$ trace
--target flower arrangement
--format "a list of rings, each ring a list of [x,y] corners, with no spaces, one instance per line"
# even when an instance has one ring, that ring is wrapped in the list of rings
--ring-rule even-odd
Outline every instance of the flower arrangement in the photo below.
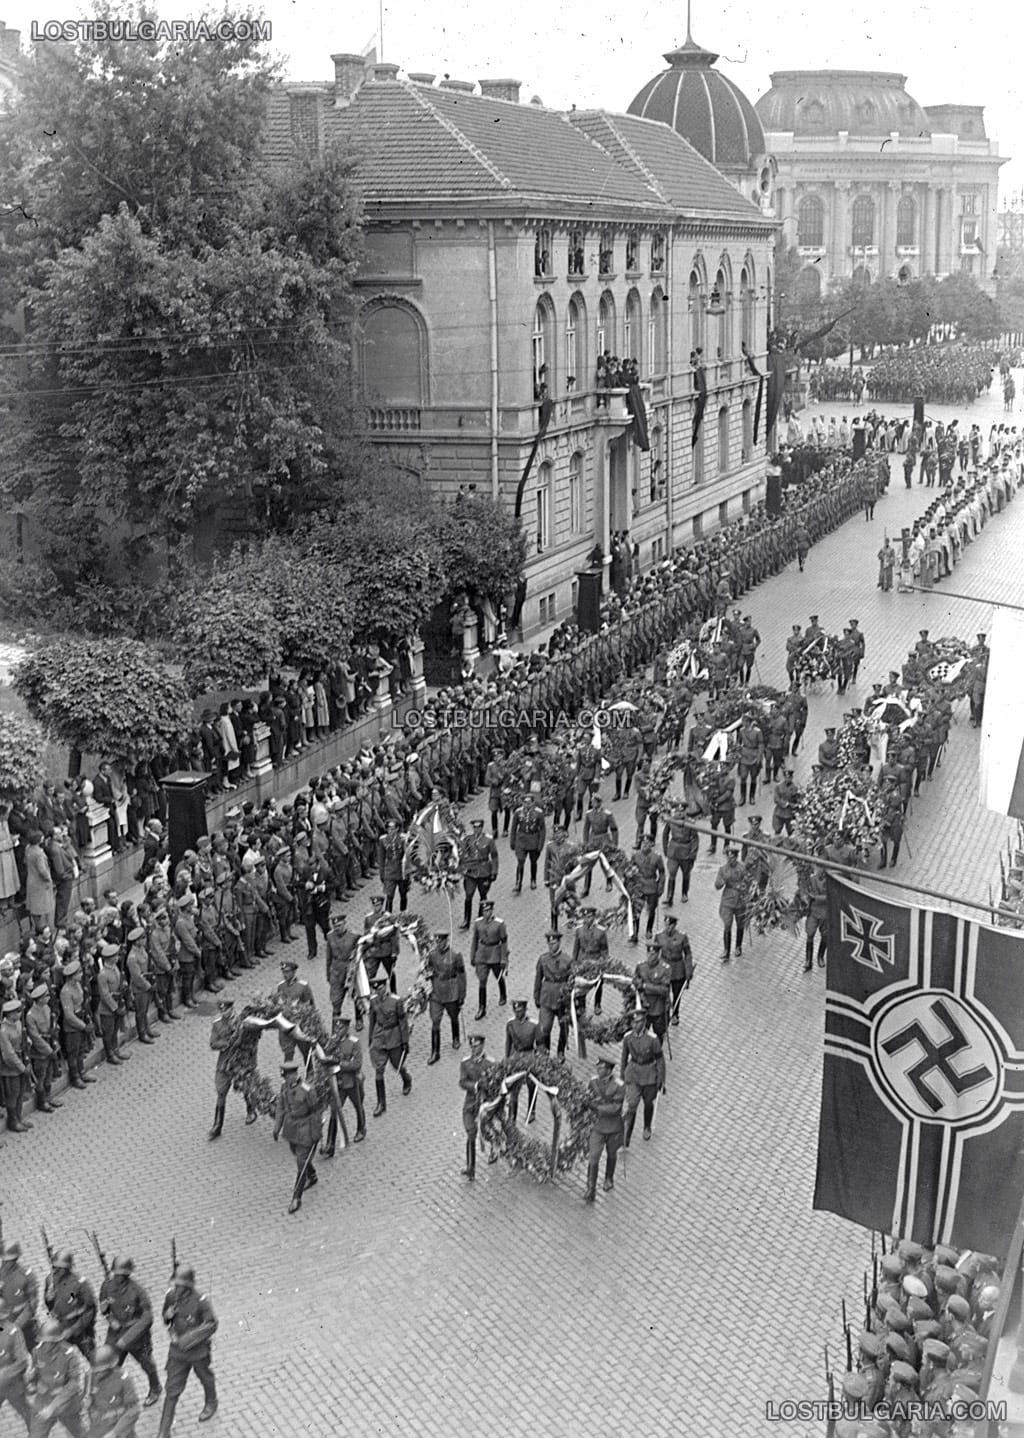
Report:
[[[678,753],[664,756],[653,763],[646,784],[650,813],[657,815],[662,814],[665,807],[670,801],[668,795],[676,777],[686,767],[686,759]]]
[[[844,833],[864,863],[879,844],[881,831],[877,789],[869,774],[861,771],[842,770],[820,773],[816,781],[805,787],[798,800],[795,829],[806,852],[813,853],[817,848],[833,841],[840,832]]]
[[[763,855],[767,866],[767,886],[761,891],[753,874],[748,896],[747,911],[747,922],[759,935],[778,928],[793,936],[803,913],[803,904],[799,897],[799,884],[800,872],[793,858],[777,854]],[[792,848],[795,856],[799,851],[795,839],[780,837],[772,841],[781,847]]]
[[[403,860],[405,874],[416,880],[425,892],[442,892],[449,896],[461,880],[460,853],[465,836],[465,829],[456,807],[445,800],[437,800],[430,803],[416,815],[409,827],[409,835]]]
[[[567,1003],[574,1005],[573,1028],[577,1035],[579,1057],[586,1057],[586,1040],[603,1046],[620,1043],[630,1028],[636,1007],[637,990],[633,976],[620,961],[609,958],[601,962],[584,958],[572,963],[569,982],[566,986]],[[621,1011],[618,1015],[608,1016],[587,1012],[586,1000],[589,993],[596,990],[602,980],[619,991],[621,998]]]
[[[558,1173],[569,1172],[588,1152],[593,1119],[587,1086],[576,1078],[568,1064],[554,1059],[544,1050],[527,1056],[520,1055],[491,1065],[479,1082],[481,1137],[514,1169],[523,1170],[540,1182],[549,1182]],[[525,1085],[527,1103],[540,1101],[545,1090],[551,1103],[555,1122],[552,1142],[530,1137],[509,1116],[505,1100],[512,1081]],[[525,1079],[516,1076],[525,1073]]]
[[[277,1033],[276,1021],[281,1017],[281,1006],[274,998],[257,997],[246,1003],[239,1015],[240,1022],[232,1047],[227,1051],[226,1068],[234,1089],[244,1096],[247,1106],[262,1116],[274,1113],[278,1089],[260,1069],[258,1062],[260,1040],[266,1030],[273,1027]],[[307,1007],[302,1010],[299,1026],[293,1033],[296,1046],[307,1067],[307,1082],[311,1079],[319,1103],[324,1107],[330,1104],[332,1097],[330,1064],[317,1057],[317,1051],[325,1055],[331,1036],[315,1007]]]

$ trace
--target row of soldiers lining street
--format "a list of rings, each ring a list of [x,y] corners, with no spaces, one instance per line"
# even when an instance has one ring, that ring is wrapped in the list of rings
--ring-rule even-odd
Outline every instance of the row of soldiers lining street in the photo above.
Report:
[[[134,1438],[141,1410],[164,1398],[157,1438],[170,1438],[177,1406],[193,1371],[201,1383],[205,1401],[198,1421],[210,1421],[219,1408],[211,1362],[212,1338],[219,1325],[209,1300],[196,1289],[195,1270],[174,1260],[171,1282],[160,1309],[168,1335],[165,1388],[161,1388],[153,1353],[154,1308],[148,1293],[136,1277],[132,1258],[122,1255],[107,1261],[94,1234],[93,1241],[104,1276],[98,1293],[78,1271],[72,1251],[52,1248],[44,1233],[50,1271],[43,1286],[41,1312],[39,1283],[16,1240],[0,1243],[0,1413],[6,1404],[23,1423],[31,1438],[44,1438],[57,1428],[75,1438]],[[147,1380],[148,1390],[141,1403],[127,1361],[130,1357]],[[97,1325],[102,1318],[107,1328],[103,1342],[97,1345]]]

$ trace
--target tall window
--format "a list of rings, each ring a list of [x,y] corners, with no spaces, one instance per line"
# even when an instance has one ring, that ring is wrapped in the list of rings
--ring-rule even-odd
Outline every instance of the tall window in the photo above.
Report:
[[[665,237],[661,235],[653,235],[651,242],[651,248],[650,267],[652,274],[659,274],[664,272],[665,266]]]
[[[596,336],[597,346],[597,359],[606,353],[615,353],[616,341],[616,314],[614,297],[609,292],[605,292],[601,297],[599,304],[597,332]]]
[[[361,373],[364,400],[369,406],[419,408],[425,399],[425,355],[424,332],[416,312],[404,305],[386,303],[370,308],[363,318],[360,337]]]
[[[568,484],[569,500],[569,527],[572,534],[579,534],[583,528],[583,454],[577,451],[570,459]]]
[[[812,194],[804,196],[799,203],[797,232],[798,244],[804,246],[820,247],[824,245],[824,206],[820,197]]]
[[[588,388],[588,379],[586,369],[586,314],[583,298],[575,294],[570,300],[566,314],[565,342],[566,390],[579,390]]]
[[[732,350],[731,337],[731,292],[729,280],[723,267],[718,269],[714,287],[717,292],[721,312],[714,316],[715,326],[714,332],[716,355],[718,359],[727,359]]]
[[[637,292],[633,289],[627,297],[624,318],[623,343],[623,359],[635,359],[642,374],[643,343],[641,302]]]
[[[639,241],[635,232],[628,232],[626,239],[626,273],[636,273],[639,269]]]
[[[667,303],[659,287],[652,293],[648,321],[648,356],[651,375],[661,375],[667,371]]]
[[[875,245],[875,202],[869,195],[860,195],[855,199],[852,209],[852,246],[857,247]]]
[[[961,193],[961,214],[973,216],[978,214],[978,192],[974,191],[966,191]]]
[[[720,474],[728,473],[730,466],[729,407],[723,406],[719,409],[718,418],[718,469]]]
[[[702,277],[699,271],[695,269],[690,274],[688,289],[688,306],[690,318],[690,333],[691,345],[694,350],[704,348],[705,340],[704,291]]]
[[[535,246],[535,276],[540,277],[549,277],[553,274],[552,263],[552,231],[547,227],[542,227],[536,231]]]
[[[754,446],[753,425],[754,408],[751,399],[745,399],[742,406],[742,459],[745,463],[753,457]]]
[[[741,271],[740,281],[741,291],[741,338],[751,352],[755,347],[754,328],[754,306],[755,298],[751,273],[745,265]]]
[[[599,275],[610,275],[614,273],[614,231],[609,227],[605,227],[600,231],[599,250]]]
[[[552,467],[551,462],[545,462],[540,466],[535,494],[535,515],[536,553],[544,553],[551,545],[551,489]]]
[[[914,199],[909,196],[905,196],[900,199],[897,208],[897,227],[896,242],[898,246],[913,246],[916,242],[916,215],[917,209]]]
[[[532,338],[532,365],[534,397],[538,401],[554,392],[554,376],[552,372],[554,323],[554,312],[550,301],[545,297],[537,303],[535,308]]]
[[[582,229],[574,228],[569,232],[568,249],[568,276],[582,276],[585,272],[585,233]]]

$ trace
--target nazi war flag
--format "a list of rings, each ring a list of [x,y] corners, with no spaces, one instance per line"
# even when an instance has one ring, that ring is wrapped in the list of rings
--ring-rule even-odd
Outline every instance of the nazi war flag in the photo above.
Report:
[[[822,1095],[814,1207],[839,1214],[863,1226],[931,1246],[941,1243],[1003,1256],[1008,1250],[1024,1190],[1024,936],[941,912],[897,903],[830,876],[828,880],[828,959]]]

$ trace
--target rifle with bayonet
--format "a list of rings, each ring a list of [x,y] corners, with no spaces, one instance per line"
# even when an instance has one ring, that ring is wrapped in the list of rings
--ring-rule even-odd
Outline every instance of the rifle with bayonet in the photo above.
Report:
[[[90,1236],[94,1250],[102,1269],[105,1280],[110,1278],[110,1268],[106,1256],[99,1243],[97,1232],[94,1230],[90,1232]]]

